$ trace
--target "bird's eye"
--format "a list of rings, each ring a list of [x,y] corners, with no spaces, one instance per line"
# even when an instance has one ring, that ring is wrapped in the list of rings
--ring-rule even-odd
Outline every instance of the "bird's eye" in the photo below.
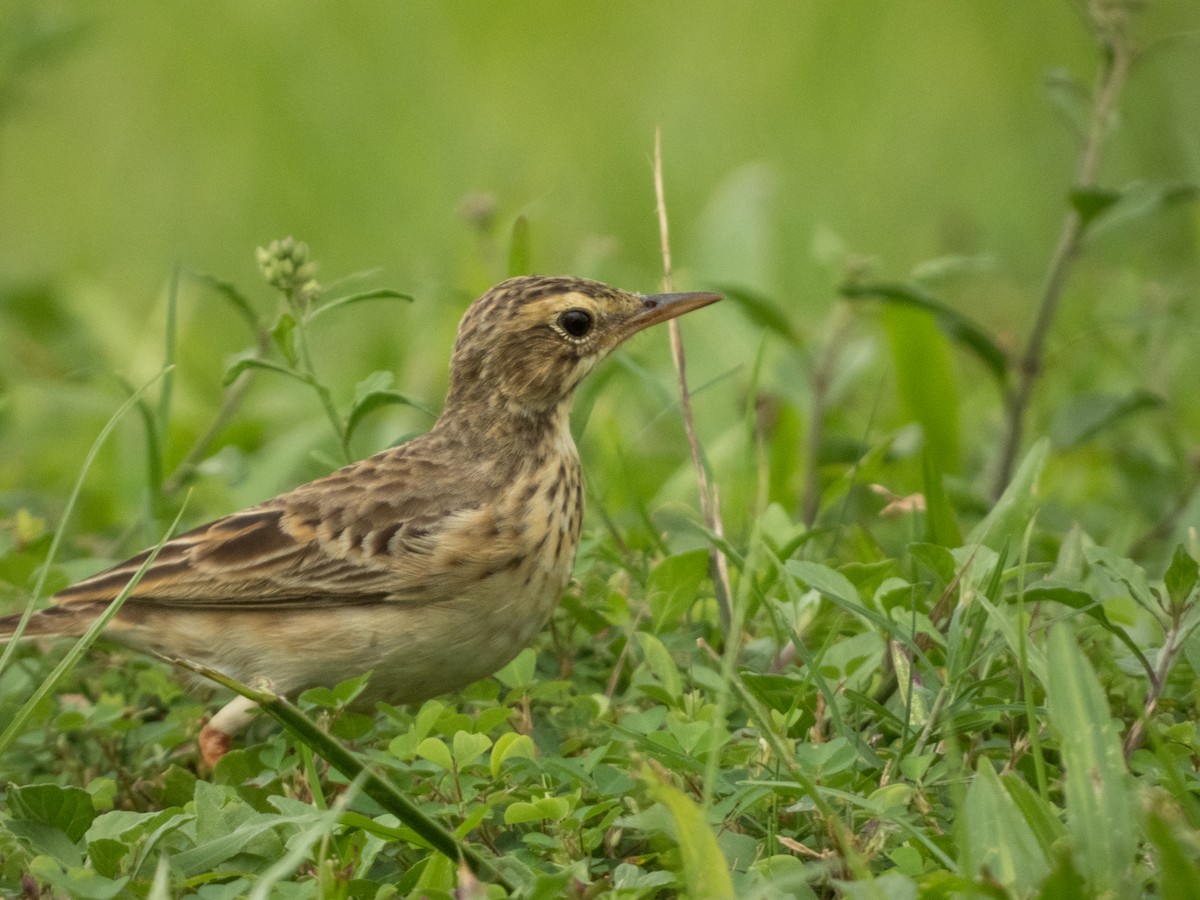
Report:
[[[593,317],[586,309],[572,308],[561,313],[558,318],[558,324],[567,335],[576,338],[582,338],[587,335],[593,326]]]

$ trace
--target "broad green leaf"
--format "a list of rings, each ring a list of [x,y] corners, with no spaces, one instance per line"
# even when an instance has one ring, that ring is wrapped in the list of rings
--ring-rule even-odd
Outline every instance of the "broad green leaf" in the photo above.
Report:
[[[1102,571],[1105,575],[1126,588],[1131,598],[1139,605],[1152,613],[1158,610],[1157,591],[1151,587],[1146,571],[1135,562],[1103,546],[1093,545],[1084,548],[1084,555],[1089,565]]]
[[[490,760],[490,770],[493,778],[498,778],[504,762],[511,758],[521,758],[532,759],[536,758],[536,751],[532,739],[527,735],[510,732],[506,732],[497,739],[492,749]]]
[[[740,308],[753,323],[784,339],[788,344],[798,347],[803,345],[803,341],[786,314],[766,296],[750,289],[726,284],[718,284],[715,289]]]
[[[673,700],[678,700],[682,692],[682,680],[675,662],[670,653],[659,639],[652,634],[638,631],[635,636],[640,647],[647,667]]]
[[[1062,823],[1060,811],[1041,798],[1026,780],[1014,772],[1009,772],[1000,777],[1001,782],[1012,800],[1020,811],[1043,852],[1045,859],[1049,859],[1055,845],[1066,833]]]
[[[1128,891],[1137,850],[1136,811],[1118,733],[1100,683],[1067,625],[1059,623],[1051,628],[1048,640],[1047,710],[1050,724],[1059,739],[1065,774],[1066,820],[1077,866],[1095,890],[1123,895]]]
[[[941,585],[948,585],[953,579],[958,565],[955,558],[946,545],[923,542],[916,542],[908,545],[907,550],[912,559],[920,563],[934,573]]]
[[[510,235],[508,265],[508,271],[509,277],[532,274],[532,260],[531,231],[528,219],[523,215],[518,215],[514,221]]]
[[[519,690],[524,689],[533,684],[535,678],[537,655],[536,650],[526,647],[517,656],[493,675],[506,687]]]
[[[415,754],[437,765],[447,771],[453,771],[454,763],[450,749],[440,738],[430,737],[422,741],[417,747]]]
[[[815,779],[826,779],[855,765],[859,760],[858,752],[846,738],[838,736],[828,741],[799,743],[796,747],[795,759],[805,772]]]
[[[1164,576],[1164,580],[1170,602],[1175,609],[1181,609],[1195,588],[1200,574],[1200,567],[1195,558],[1191,556],[1183,545],[1178,545],[1168,568]]]
[[[884,309],[883,319],[890,343],[900,397],[907,411],[923,428],[926,448],[942,471],[954,473],[961,470],[959,394],[945,335],[939,331],[928,312],[896,305]]]
[[[546,797],[532,802],[518,801],[511,804],[505,809],[504,820],[506,824],[518,824],[537,821],[560,821],[571,812],[571,801],[561,797]]]
[[[87,848],[88,859],[98,873],[108,878],[114,878],[118,877],[124,861],[132,852],[132,848],[123,842],[109,838],[103,838],[88,841]]]
[[[825,565],[807,560],[788,560],[785,566],[787,572],[840,607],[854,614],[865,618],[875,625],[890,630],[891,624],[888,619],[865,605],[862,601],[857,590],[845,575]]]
[[[922,455],[926,509],[926,539],[929,543],[948,548],[962,546],[962,536],[953,507],[948,500],[943,485],[943,477],[935,456],[927,450]]]
[[[37,821],[22,819],[14,819],[4,823],[5,830],[25,842],[36,853],[42,854],[63,866],[72,867],[81,865],[84,859],[80,845],[69,840],[61,830]]]
[[[680,853],[679,859],[680,875],[686,888],[686,895],[697,900],[732,900],[735,895],[729,868],[713,833],[706,822],[702,809],[682,792],[646,770],[645,776],[651,795],[668,810],[674,825]]]
[[[1159,396],[1144,390],[1137,390],[1125,395],[1094,393],[1079,394],[1071,398],[1057,410],[1049,432],[1058,447],[1073,447],[1084,443],[1123,419],[1143,410],[1162,407],[1163,401]]]
[[[1020,658],[1022,641],[1018,630],[1018,625],[1014,621],[1015,616],[1011,616],[991,602],[983,593],[975,593],[972,598],[972,602],[982,605],[986,610],[993,625],[1003,638],[1014,658]],[[1035,643],[1027,639],[1023,643],[1029,670],[1038,681],[1045,684],[1048,674],[1048,664],[1044,651]]]
[[[61,892],[54,895],[70,897],[74,900],[108,900],[122,896],[130,896],[125,891],[129,878],[109,879],[89,869],[75,867],[61,868],[46,856],[39,856],[32,860],[29,867],[30,873],[37,882],[46,882]]]
[[[452,755],[456,768],[461,769],[475,760],[493,746],[491,739],[485,734],[463,731],[459,731],[454,734],[452,741]]]
[[[1042,848],[1018,807],[1004,787],[987,758],[981,757],[977,766],[977,774],[968,788],[963,806],[959,811],[958,832],[962,855],[960,860],[961,870],[970,877],[993,879],[1019,896],[1025,896],[1036,887],[1049,871],[1049,864]]]
[[[1009,367],[1008,355],[981,327],[959,312],[918,287],[900,283],[884,283],[854,284],[843,285],[841,292],[848,300],[877,299],[893,304],[905,305],[925,310],[933,314],[937,325],[953,340],[961,344],[976,355],[996,381],[1002,390],[1007,383]]]
[[[38,822],[60,830],[73,842],[78,842],[84,835],[95,817],[91,795],[81,788],[60,786],[55,784],[35,784],[26,786],[10,785],[6,794],[10,813],[14,819]]]
[[[1089,238],[1104,234],[1157,213],[1176,204],[1194,201],[1200,193],[1197,185],[1179,181],[1134,181],[1117,192],[1115,200],[1093,217],[1088,233]]]
[[[253,814],[253,818],[238,826],[233,830],[205,840],[192,848],[173,855],[171,861],[172,867],[190,877],[212,871],[226,861],[247,852],[249,846],[254,846],[259,855],[272,856],[281,851],[283,846],[275,832],[280,825],[295,819],[273,815]],[[316,818],[318,812],[314,809],[312,818]],[[256,845],[251,842],[262,841],[265,843]],[[200,818],[198,813],[197,824]]]
[[[296,329],[299,323],[291,313],[282,313],[271,330],[271,339],[290,367],[296,367],[298,360],[296,341]]]
[[[1193,900],[1200,885],[1200,866],[1196,862],[1195,831],[1188,828],[1179,810],[1167,801],[1164,795],[1156,794],[1153,798],[1153,806],[1145,813],[1145,833],[1155,848],[1158,876],[1158,897],[1162,900]]]
[[[709,551],[702,548],[666,557],[651,572],[647,582],[646,591],[647,600],[652,612],[652,630],[657,633],[666,628],[676,627],[684,613],[697,599],[700,586],[709,573]]]
[[[1024,592],[1025,603],[1055,602],[1080,611],[1097,621],[1106,630],[1123,643],[1147,671],[1151,671],[1151,666],[1140,648],[1125,629],[1113,623],[1107,615],[1102,604],[1086,591],[1046,580],[1035,585]],[[1016,598],[1015,594],[1010,597],[1015,603]]]
[[[1021,462],[1008,485],[989,513],[971,530],[966,540],[967,545],[982,544],[997,550],[1012,541],[1020,541],[1030,518],[1038,504],[1037,489],[1039,480],[1047,458],[1050,445],[1048,439],[1042,438],[1030,448]]]
[[[350,412],[347,420],[345,440],[348,441],[364,418],[372,412],[385,406],[394,405],[408,406],[419,410],[431,416],[435,415],[423,404],[399,392],[388,390],[372,391],[356,401]]]
[[[1071,205],[1079,215],[1082,226],[1086,230],[1092,222],[1120,200],[1121,194],[1115,190],[1093,186],[1072,188],[1069,193],[1069,200]]]

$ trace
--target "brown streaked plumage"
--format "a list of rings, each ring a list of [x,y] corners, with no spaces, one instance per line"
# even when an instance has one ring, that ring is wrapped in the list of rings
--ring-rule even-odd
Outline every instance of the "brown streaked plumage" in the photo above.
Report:
[[[450,388],[444,409],[431,432],[255,506],[196,529],[169,541],[104,633],[133,649],[196,660],[245,682],[264,681],[284,695],[372,671],[367,697],[398,703],[423,700],[487,676],[512,659],[545,623],[570,577],[583,517],[582,473],[568,423],[573,390],[594,365],[630,336],[646,327],[722,299],[710,293],[641,296],[573,277],[519,277],[500,283],[471,304],[460,325],[451,362]],[[122,589],[146,556],[142,554],[63,591],[29,621],[28,635],[80,635]],[[253,715],[253,706],[239,697],[220,710],[200,733],[205,760],[215,763]],[[11,634],[18,617],[0,618],[0,641]]]

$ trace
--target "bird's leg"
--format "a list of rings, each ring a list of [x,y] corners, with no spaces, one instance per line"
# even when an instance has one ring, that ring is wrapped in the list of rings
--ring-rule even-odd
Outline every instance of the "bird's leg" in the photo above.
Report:
[[[206,764],[212,767],[230,750],[233,736],[242,731],[252,720],[258,708],[255,702],[243,696],[237,696],[217,712],[202,728],[198,738],[199,749]]]

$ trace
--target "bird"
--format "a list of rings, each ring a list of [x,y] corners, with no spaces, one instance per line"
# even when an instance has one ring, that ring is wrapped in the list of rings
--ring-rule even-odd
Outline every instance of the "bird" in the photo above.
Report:
[[[360,702],[411,703],[450,693],[497,671],[524,649],[549,619],[571,577],[584,514],[583,476],[569,421],[574,391],[596,364],[641,330],[723,299],[711,292],[639,294],[574,276],[520,276],[503,281],[472,302],[461,319],[451,356],[449,386],[443,409],[429,432],[167,541],[103,633],[108,640],[146,654],[187,659],[284,696],[371,673]],[[151,555],[146,551],[58,593],[27,622],[24,636],[82,635]],[[204,762],[214,767],[258,710],[240,694],[217,711],[201,728],[197,742]],[[20,616],[0,617],[0,641],[11,638]]]

